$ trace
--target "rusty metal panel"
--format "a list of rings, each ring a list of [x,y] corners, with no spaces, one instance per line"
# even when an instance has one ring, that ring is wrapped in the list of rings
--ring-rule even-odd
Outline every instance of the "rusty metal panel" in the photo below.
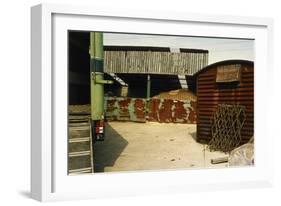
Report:
[[[149,104],[149,121],[154,121],[166,123],[196,123],[196,101],[184,100],[160,99],[151,99],[150,103]]]
[[[239,64],[230,64],[232,65],[228,65],[218,66],[217,69],[216,82],[226,83],[227,82],[231,82],[240,81],[240,71],[241,65]]]
[[[144,122],[146,121],[145,117],[146,111],[146,99],[137,98],[119,97],[106,97],[105,100],[106,115],[106,119],[110,121],[110,120],[127,121]]]
[[[245,143],[253,136],[254,132],[254,67],[253,62],[240,60],[231,60],[227,61],[220,62],[206,67],[197,74],[197,140],[204,142],[209,142],[212,137],[211,134],[211,124],[214,112],[215,112],[219,104],[237,104],[242,105],[246,107],[246,120],[244,125],[241,131],[242,141],[241,143]],[[226,82],[224,83],[216,82],[217,72],[218,67],[231,65],[235,65],[237,64],[241,65],[239,81],[235,82]]]
[[[153,121],[167,123],[196,123],[197,118],[196,113],[196,102],[189,100],[183,100],[161,99],[152,99],[148,102],[144,99],[138,98],[114,97],[106,97],[106,119],[110,121],[116,120],[119,121],[125,121],[146,122],[146,105],[148,104],[148,121]]]

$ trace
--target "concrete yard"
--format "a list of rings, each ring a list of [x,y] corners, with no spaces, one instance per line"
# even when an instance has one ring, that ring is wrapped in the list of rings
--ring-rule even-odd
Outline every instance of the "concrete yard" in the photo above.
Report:
[[[148,122],[144,123],[126,122],[109,122],[106,126],[106,136],[104,142],[96,142],[94,150],[95,166],[95,172],[129,171],[146,170],[174,169],[195,168],[215,168],[228,167],[227,163],[212,165],[210,160],[214,158],[224,157],[228,155],[221,152],[211,152],[207,149],[207,145],[200,144],[195,141],[196,135],[196,124],[184,124],[166,123]]]

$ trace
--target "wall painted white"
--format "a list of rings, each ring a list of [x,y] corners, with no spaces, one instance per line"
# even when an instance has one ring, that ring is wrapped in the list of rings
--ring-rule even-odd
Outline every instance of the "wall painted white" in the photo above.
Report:
[[[1,70],[0,81],[0,87],[1,99],[0,103],[1,113],[1,146],[0,153],[1,157],[0,184],[0,199],[1,205],[27,205],[29,206],[42,204],[28,198],[29,194],[30,180],[30,108],[30,6],[47,1],[43,0],[31,0],[25,1],[17,0],[1,1],[1,33],[0,66]],[[279,118],[281,113],[280,106],[281,70],[279,45],[281,45],[281,18],[279,2],[275,0],[267,0],[253,1],[237,0],[233,1],[217,0],[208,1],[198,0],[194,1],[178,0],[169,1],[157,0],[140,0],[136,1],[124,0],[105,0],[101,1],[93,0],[50,0],[47,2],[90,5],[94,6],[98,5],[109,6],[114,10],[123,7],[127,8],[172,11],[213,14],[223,14],[247,16],[264,16],[274,18],[275,22],[275,29],[274,29],[275,41],[274,55],[275,59],[275,68],[273,81],[276,89],[272,94],[274,101],[269,114],[272,121],[272,132],[276,135],[275,146],[275,171],[276,177],[275,181],[276,187],[269,189],[261,189],[220,192],[183,194],[173,195],[163,195],[140,197],[105,199],[55,203],[61,205],[75,205],[79,204],[86,205],[120,205],[124,206],[129,205],[224,205],[232,206],[243,205],[280,205],[281,183],[280,177],[281,171],[281,152],[280,148],[281,142],[281,135],[279,127]],[[54,203],[46,203],[46,205],[53,205]],[[266,93],[264,98],[268,98]]]

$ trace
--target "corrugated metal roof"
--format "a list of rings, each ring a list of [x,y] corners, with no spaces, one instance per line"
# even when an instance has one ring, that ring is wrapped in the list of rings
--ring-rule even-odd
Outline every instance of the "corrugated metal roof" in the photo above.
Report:
[[[184,49],[180,49],[181,53],[177,53],[169,52],[169,48],[155,47],[136,47],[104,46],[104,71],[108,73],[139,73],[162,74],[169,74],[192,75],[197,72],[208,64],[208,50]]]

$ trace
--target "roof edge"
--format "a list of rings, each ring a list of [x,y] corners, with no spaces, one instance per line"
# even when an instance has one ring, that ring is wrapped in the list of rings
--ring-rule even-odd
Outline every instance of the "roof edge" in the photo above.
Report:
[[[170,47],[166,47],[148,46],[129,46],[115,45],[104,45],[104,50],[109,51],[147,51],[164,52],[170,52]],[[210,51],[202,49],[186,48],[179,48],[181,53],[207,53]]]
[[[194,76],[196,77],[197,76],[204,71],[211,67],[217,66],[225,64],[233,64],[237,63],[235,64],[241,63],[245,64],[254,65],[254,62],[249,60],[239,59],[228,59],[230,60],[225,60],[213,63],[208,65],[204,67],[193,75]]]

